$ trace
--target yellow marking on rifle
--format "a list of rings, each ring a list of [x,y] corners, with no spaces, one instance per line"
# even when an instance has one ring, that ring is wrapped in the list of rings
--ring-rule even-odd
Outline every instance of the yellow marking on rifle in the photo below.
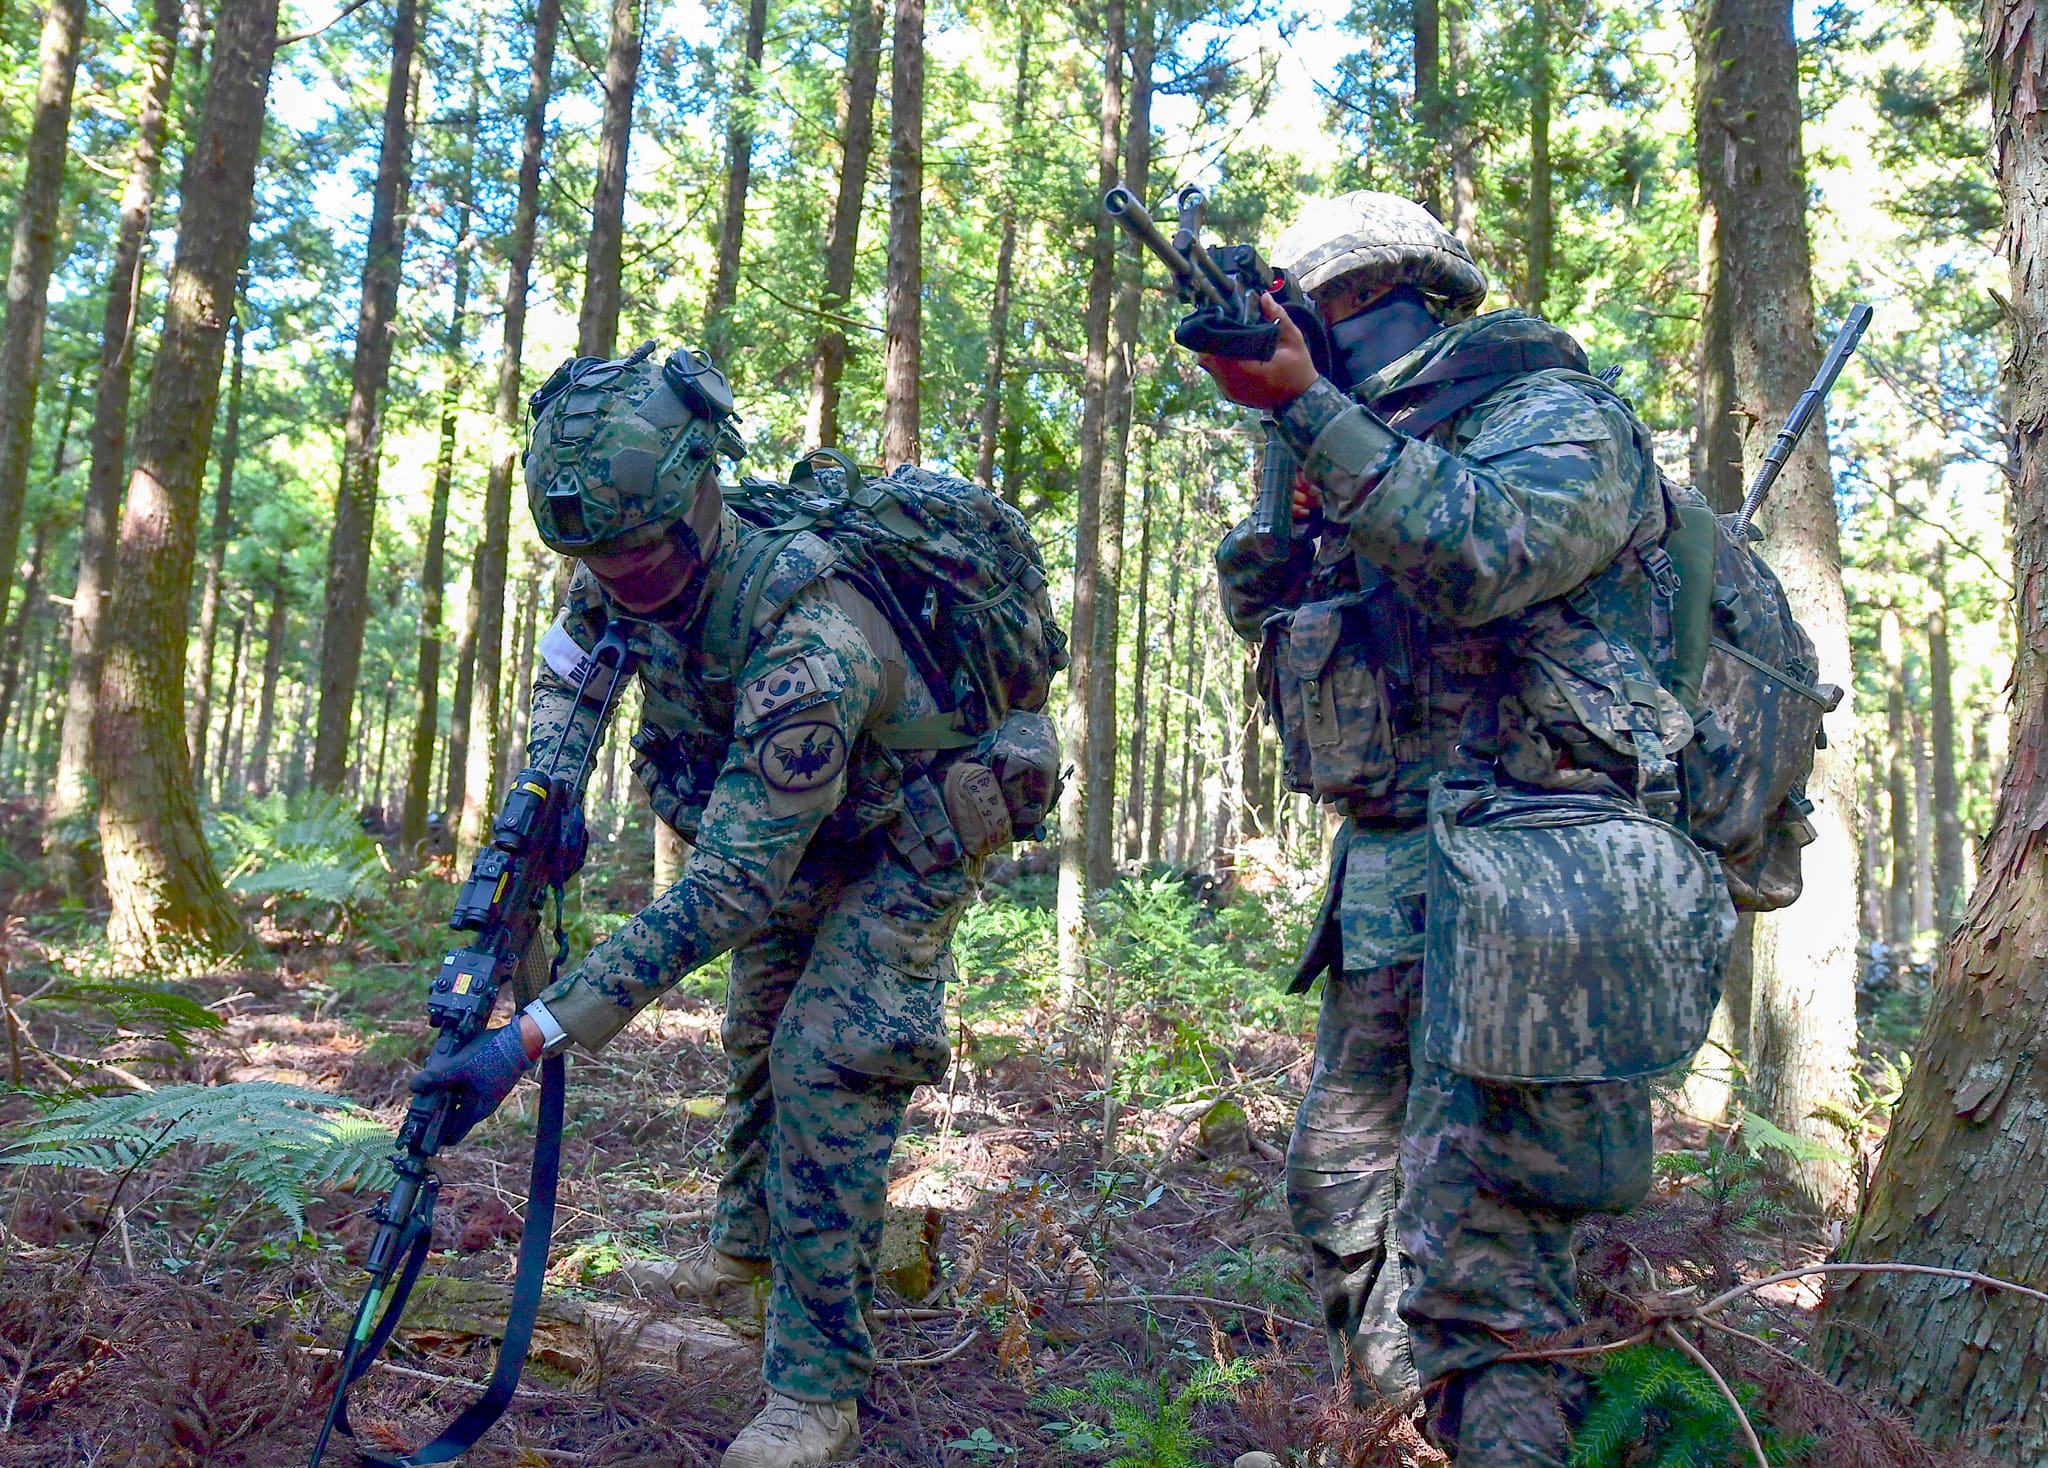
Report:
[[[454,985],[454,993],[459,994],[466,994],[470,992],[472,975],[465,973],[458,977]]]
[[[521,788],[532,792],[544,798],[548,794],[546,786],[529,781],[522,784]]]

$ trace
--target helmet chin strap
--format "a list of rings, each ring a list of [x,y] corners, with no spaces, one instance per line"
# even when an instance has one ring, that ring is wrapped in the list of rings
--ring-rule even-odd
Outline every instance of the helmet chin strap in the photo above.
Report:
[[[1443,327],[1419,290],[1409,284],[1392,288],[1360,311],[1328,328],[1336,386],[1346,392],[1410,352]]]

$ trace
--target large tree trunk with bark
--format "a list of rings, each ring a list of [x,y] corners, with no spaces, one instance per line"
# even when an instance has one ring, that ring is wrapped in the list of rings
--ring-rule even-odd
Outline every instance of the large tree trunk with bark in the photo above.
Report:
[[[101,663],[101,637],[124,474],[136,331],[136,302],[144,260],[142,248],[153,212],[177,51],[179,12],[176,0],[157,0],[152,12],[152,39],[143,56],[150,75],[137,121],[106,290],[91,434],[91,458],[80,526],[70,633],[70,654],[57,768],[46,838],[73,895],[81,895],[87,879],[84,848],[59,849],[63,834],[87,808],[91,731]]]
[[[528,291],[539,211],[539,183],[555,45],[560,16],[560,0],[539,0],[535,17],[522,154],[504,300],[503,333],[495,407],[502,446],[493,458],[487,482],[482,536],[473,573],[475,598],[473,690],[459,828],[462,851],[478,847],[491,819],[498,738],[501,732],[501,676],[504,608],[509,548],[511,491],[520,464],[525,405],[521,389],[521,365]]]
[[[992,487],[1000,430],[1017,237],[1019,202],[1012,171],[1005,170],[999,201],[1001,223],[995,278],[989,313],[987,354],[979,422],[976,480]],[[1011,157],[1019,157],[1027,121],[1032,74],[1030,66],[1033,15],[1029,7],[1020,7],[1014,92],[1005,145]],[[1006,483],[1003,492],[1014,500],[1017,488]]]
[[[705,332],[712,353],[722,359],[729,345],[727,334],[729,313],[736,296],[749,186],[754,130],[752,99],[764,45],[767,0],[749,0],[743,43],[743,64],[733,82],[728,102],[726,138],[727,169],[714,272],[707,306]]]
[[[320,669],[320,698],[312,774],[315,789],[337,791],[345,778],[355,694],[360,675],[381,458],[382,401],[395,342],[410,176],[410,105],[417,34],[417,0],[398,0],[381,140],[361,287],[350,398],[344,425],[343,449],[327,563]]]
[[[885,469],[921,462],[920,424],[922,245],[924,43],[925,0],[895,0],[890,103],[890,215],[886,273],[886,328],[882,453]]]
[[[11,591],[30,464],[49,282],[54,264],[73,92],[85,12],[85,0],[51,0],[41,29],[38,87],[18,198],[8,276],[4,324],[0,324],[0,609]]]
[[[241,398],[245,365],[244,330],[238,309],[230,324],[232,346],[226,414],[220,437],[214,499],[206,565],[202,583],[193,691],[187,713],[186,737],[196,781],[204,782],[213,685],[213,668],[227,545],[232,536],[233,483],[239,456]]]
[[[1887,694],[1886,748],[1886,788],[1889,816],[1890,875],[1885,891],[1883,941],[1895,950],[1903,950],[1912,940],[1912,866],[1914,854],[1913,810],[1909,790],[1910,753],[1906,712],[1906,678],[1902,627],[1896,610],[1887,610],[1881,624],[1881,652],[1886,670]]]
[[[1752,471],[1818,366],[1796,56],[1789,0],[1705,0],[1694,12],[1697,90],[1696,121],[1702,205],[1713,232],[1707,309],[1726,314],[1735,398],[1754,416],[1743,442],[1744,465]],[[1828,721],[1829,747],[1819,753],[1809,788],[1818,840],[1804,852],[1805,894],[1794,908],[1756,922],[1748,1052],[1757,1108],[1776,1125],[1836,1150],[1831,1155],[1785,1161],[1793,1182],[1812,1203],[1839,1202],[1849,1179],[1838,1130],[1818,1115],[1820,1108],[1853,1100],[1858,846],[1851,831],[1855,794],[1853,710],[1846,701]],[[1838,527],[1824,426],[1816,421],[1789,462],[1760,518],[1767,555],[1785,585],[1792,609],[1815,639],[1823,681],[1851,686]]]
[[[840,385],[849,353],[843,326],[856,268],[858,239],[872,149],[882,21],[881,0],[849,0],[846,70],[839,102],[838,131],[843,145],[837,193],[826,242],[824,288],[819,301],[818,326],[813,347],[811,387],[806,422],[805,447],[838,444]]]
[[[214,55],[188,169],[162,335],[136,440],[135,461],[120,529],[94,740],[94,771],[101,790],[99,825],[111,910],[108,937],[127,962],[159,968],[176,964],[193,950],[240,951],[247,938],[225,894],[202,832],[181,717],[187,614],[202,473],[217,403],[226,327],[249,237],[255,170],[276,38],[277,0],[223,0],[216,24]]]
[[[1467,65],[1467,6],[1471,0],[1441,0],[1444,69],[1453,81],[1442,97],[1452,175],[1447,223],[1453,234],[1470,249],[1476,249],[1476,155],[1464,81]]]
[[[1417,123],[1429,152],[1419,181],[1424,205],[1441,220],[1445,215],[1439,148],[1444,138],[1441,80],[1441,26],[1439,0],[1413,0],[1410,6],[1414,94]]]
[[[1123,546],[1130,440],[1134,406],[1134,359],[1138,346],[1145,263],[1134,241],[1124,253],[1124,273],[1113,308],[1113,334],[1106,382],[1107,404],[1103,460],[1093,660],[1087,690],[1089,785],[1091,799],[1086,818],[1086,875],[1091,892],[1106,889],[1115,881],[1117,848],[1115,825],[1118,753],[1117,708]],[[1149,186],[1151,73],[1156,44],[1156,21],[1148,0],[1135,0],[1129,22],[1134,38],[1129,48],[1130,79],[1124,158],[1125,179],[1138,198],[1146,198]]]
[[[1530,62],[1530,175],[1526,218],[1525,271],[1521,304],[1531,312],[1541,313],[1547,300],[1555,223],[1552,202],[1552,174],[1550,139],[1553,84],[1551,56],[1551,0],[1535,0],[1529,12],[1533,38]]]
[[[1965,1269],[2041,1287],[2048,1284],[2048,1131],[2040,1122],[2048,1112],[2048,927],[2048,641],[2022,630],[2013,669],[2010,749],[1979,883],[1944,953],[1913,1067],[1849,1251],[1852,1259]],[[1831,1288],[1825,1315],[1834,1372],[1842,1383],[1913,1416],[1918,1430],[2016,1463],[2048,1461],[2048,1398],[2040,1389],[2048,1364],[2039,1302],[1935,1277],[1867,1274]],[[2040,269],[2039,243],[2048,229],[2048,146],[2039,99],[2048,75],[2040,17],[2024,0],[1988,0],[1985,11],[1997,164],[2005,201],[2013,335],[2008,369],[2017,474],[2011,486],[2016,624],[2037,630],[2048,615],[2048,274]]]
[[[592,203],[592,224],[587,246],[584,291],[579,326],[579,354],[610,358],[615,352],[622,298],[623,217],[633,113],[641,55],[639,0],[612,0],[598,168]]]
[[[1117,253],[1114,227],[1097,213],[1090,251],[1089,281],[1084,316],[1085,343],[1075,528],[1075,566],[1069,630],[1071,642],[1064,753],[1076,772],[1067,782],[1060,807],[1061,844],[1056,903],[1059,1002],[1063,1011],[1070,1009],[1081,988],[1087,944],[1088,854],[1085,842],[1089,801],[1111,797],[1090,789],[1088,697],[1095,656],[1110,319]],[[1104,73],[1099,112],[1097,197],[1115,185],[1123,134],[1125,0],[1105,0],[1102,43]]]
[[[1136,864],[1142,857],[1144,839],[1147,718],[1152,635],[1150,586],[1152,575],[1154,521],[1158,513],[1157,483],[1150,470],[1152,440],[1148,437],[1143,462],[1144,497],[1140,511],[1141,531],[1137,577],[1137,600],[1133,629],[1134,663],[1131,680],[1130,731],[1122,844],[1124,861]]]

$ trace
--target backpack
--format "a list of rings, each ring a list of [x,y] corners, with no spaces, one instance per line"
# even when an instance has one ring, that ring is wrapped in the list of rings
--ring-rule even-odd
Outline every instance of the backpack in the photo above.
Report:
[[[1720,856],[1731,896],[1739,909],[1766,912],[1789,905],[1801,894],[1800,850],[1814,839],[1806,788],[1817,749],[1826,746],[1822,720],[1844,697],[1841,688],[1818,682],[1814,642],[1793,615],[1780,581],[1756,549],[1754,529],[1737,536],[1734,515],[1714,516],[1696,490],[1665,482],[1667,502],[1676,509],[1663,545],[1676,571],[1673,691],[1693,716],[1696,733],[1678,756],[1687,823],[1693,838]]]
[[[824,539],[836,556],[831,573],[845,577],[887,616],[909,658],[947,712],[938,719],[892,725],[882,742],[901,748],[950,749],[970,747],[995,730],[1009,712],[1042,710],[1054,674],[1068,665],[1067,638],[1052,610],[1043,558],[1021,513],[983,485],[907,464],[872,482],[838,449],[817,449],[796,463],[786,484],[748,476],[726,493],[727,503],[745,527],[734,569],[712,593],[703,644],[714,665],[738,677],[765,582],[779,554],[802,534]]]
[[[1670,602],[1670,658],[1644,663],[1632,648],[1624,655],[1656,676],[1692,717],[1695,734],[1675,755],[1684,824],[1695,841],[1719,857],[1732,901],[1739,910],[1770,911],[1792,904],[1801,892],[1800,851],[1815,838],[1805,789],[1817,748],[1825,746],[1822,718],[1839,704],[1843,690],[1818,682],[1815,644],[1793,614],[1779,580],[1756,549],[1754,528],[1737,536],[1734,515],[1715,516],[1697,490],[1660,475],[1668,523],[1662,541],[1634,552],[1649,580]],[[1562,364],[1633,414],[1633,407],[1613,387],[1614,368],[1595,376],[1521,348],[1523,357],[1479,347],[1441,360],[1427,376],[1401,390],[1408,395],[1390,421],[1407,433],[1426,433],[1522,371]],[[1605,567],[1565,600],[1583,611],[1612,643],[1618,641],[1597,608],[1608,571]]]

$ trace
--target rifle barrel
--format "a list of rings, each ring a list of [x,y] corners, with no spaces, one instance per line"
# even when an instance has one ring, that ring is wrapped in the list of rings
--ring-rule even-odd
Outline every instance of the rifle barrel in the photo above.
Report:
[[[1167,239],[1143,205],[1128,189],[1118,185],[1105,194],[1102,207],[1108,216],[1165,264],[1183,291],[1197,294],[1210,304],[1227,309],[1230,302],[1200,270]]]
[[[1853,307],[1830,347],[1810,386],[1803,392],[1775,438],[1746,494],[1733,530],[1737,538],[1745,534],[1758,508],[1857,346],[1873,315],[1871,306],[1860,303]]]

